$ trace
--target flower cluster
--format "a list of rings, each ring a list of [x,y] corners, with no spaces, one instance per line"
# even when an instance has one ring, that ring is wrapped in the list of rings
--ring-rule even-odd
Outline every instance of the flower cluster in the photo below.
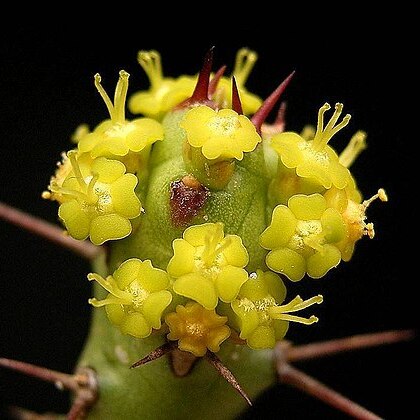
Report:
[[[313,304],[322,302],[322,297],[318,296],[304,301],[298,296],[287,304],[282,305],[286,295],[286,289],[280,277],[272,272],[257,271],[249,274],[244,268],[250,259],[239,235],[225,235],[222,223],[207,223],[199,225],[191,226],[184,231],[183,238],[173,240],[173,255],[164,271],[153,267],[149,260],[130,259],[122,263],[113,274],[105,279],[96,273],[90,273],[87,279],[95,281],[107,291],[108,295],[104,300],[90,299],[90,303],[96,307],[105,306],[109,320],[120,328],[121,332],[140,338],[148,337],[152,332],[166,334],[168,340],[178,341],[179,348],[192,353],[196,356],[203,356],[207,350],[217,352],[220,346],[231,334],[232,330],[252,348],[258,349],[273,347],[276,340],[284,338],[290,320],[308,325],[319,320],[313,316],[308,319],[288,314],[304,309]],[[163,322],[169,330],[161,328]],[[177,302],[175,307],[170,302]]]
[[[332,117],[324,128],[324,114],[331,108],[327,102],[319,110],[316,130],[307,125],[301,134],[293,132],[276,133],[268,139],[270,146],[277,154],[277,168],[269,187],[269,199],[274,207],[270,224],[260,235],[260,245],[269,251],[266,257],[267,266],[273,271],[283,274],[293,281],[300,281],[306,274],[313,278],[323,277],[330,269],[337,266],[341,260],[349,261],[354,251],[355,243],[365,235],[374,238],[373,223],[366,223],[366,209],[373,200],[378,198],[382,201],[387,201],[387,196],[383,189],[370,199],[364,201],[349,168],[366,145],[366,133],[358,130],[339,156],[328,143],[332,137],[350,122],[349,113],[338,123],[343,107],[342,103],[337,103]]]
[[[99,73],[94,76],[94,83],[110,115],[91,131],[85,123],[73,134],[74,148],[65,153],[43,197],[58,202],[58,217],[71,237],[101,245],[109,241],[109,276],[89,273],[88,279],[95,282],[95,296],[106,294],[103,299],[90,298],[90,305],[105,308],[109,321],[123,333],[142,340],[153,334],[177,343],[179,349],[200,357],[209,352],[217,352],[229,337],[254,349],[271,348],[285,336],[291,322],[309,325],[319,320],[313,315],[306,317],[296,313],[322,301],[320,294],[303,300],[299,295],[286,302],[285,278],[297,282],[307,277],[320,278],[343,260],[350,261],[357,241],[365,235],[374,237],[373,224],[366,222],[366,210],[374,199],[387,200],[384,189],[365,201],[349,168],[366,145],[366,133],[358,131],[339,155],[330,145],[330,140],[350,122],[350,114],[341,118],[343,105],[338,102],[328,122],[324,125],[324,118],[331,105],[327,103],[319,109],[317,127],[306,126],[301,133],[285,132],[284,105],[280,106],[278,118],[272,125],[265,121],[292,77],[293,73],[263,102],[244,87],[257,58],[255,51],[244,48],[238,52],[230,77],[225,76],[226,66],[212,72],[212,54],[208,53],[199,74],[173,78],[164,76],[159,52],[139,51],[138,62],[149,78],[150,87],[128,97],[128,110],[138,118],[126,119],[126,108],[129,74],[121,69],[112,101],[103,87]]]
[[[77,142],[77,148],[65,153],[55,175],[51,178],[49,188],[43,194],[44,198],[58,201],[60,205],[58,214],[69,235],[78,240],[89,238],[96,245],[100,245],[107,241],[121,239],[128,236],[132,231],[131,220],[137,218],[141,213],[142,207],[135,190],[139,181],[136,174],[141,168],[141,164],[146,165],[151,144],[163,138],[163,128],[159,122],[148,118],[139,118],[129,122],[125,117],[125,105],[128,88],[129,74],[122,69],[115,91],[114,102],[112,102],[101,84],[101,77],[97,73],[94,78],[95,85],[106,105],[110,118],[102,122],[91,132],[84,126],[78,129],[74,137]]]

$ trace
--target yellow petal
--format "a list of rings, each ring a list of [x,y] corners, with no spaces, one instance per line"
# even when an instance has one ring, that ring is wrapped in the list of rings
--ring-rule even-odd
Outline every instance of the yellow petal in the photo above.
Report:
[[[103,157],[98,157],[100,158],[95,159],[92,165],[92,173],[98,173],[99,177],[98,181],[105,183],[111,183],[123,176],[126,170],[124,164],[119,161],[115,160],[108,159]]]
[[[140,284],[147,292],[152,293],[165,289],[169,286],[170,282],[168,274],[164,271],[153,266],[150,260],[146,260],[141,262],[140,267],[137,273],[137,279]]]
[[[274,320],[273,319],[272,324],[274,330],[275,336],[276,341],[283,339],[287,332],[289,327],[289,323],[288,321],[278,320]]]
[[[326,208],[326,201],[324,197],[317,193],[316,194],[308,195],[298,194],[291,197],[288,202],[289,207],[298,220],[319,220]]]
[[[196,247],[204,245],[206,236],[209,236],[217,242],[221,242],[224,236],[223,231],[223,225],[220,223],[204,223],[204,224],[192,226],[189,227],[184,231],[183,238],[187,241],[193,246]]]
[[[338,162],[334,162],[330,165],[330,169],[329,169],[332,182],[336,187],[341,189],[346,187],[349,182],[351,177],[350,172],[349,170],[337,161]]]
[[[120,289],[123,290],[128,286],[134,281],[137,280],[139,271],[142,269],[142,261],[136,258],[132,258],[125,261],[117,268],[113,274],[113,278],[117,283]]]
[[[340,213],[336,209],[332,208],[327,208],[321,217],[322,231],[324,238],[327,243],[335,243],[341,241],[344,237],[346,233],[346,226]]]
[[[112,199],[112,203],[115,211],[120,215],[130,219],[139,216],[141,211],[141,203],[134,191],[135,188],[138,182],[138,178],[132,174],[125,174],[111,183],[110,192]]]
[[[279,248],[269,253],[266,258],[266,262],[269,268],[276,272],[286,275],[289,279],[293,281],[297,281],[301,280],[304,276],[306,269],[306,264],[305,260],[301,255],[294,251],[290,249],[286,248]]]
[[[121,135],[120,137],[114,136],[110,137],[103,133],[103,139],[100,140],[90,152],[92,157],[95,158],[103,156],[105,157],[111,155],[120,156],[124,156],[130,151],[125,141],[125,137]]]
[[[289,168],[294,168],[303,161],[303,157],[302,152],[299,148],[299,144],[303,144],[306,143],[304,139],[296,133],[292,132],[285,132],[280,134],[273,137],[271,141],[271,144],[273,148],[278,154],[282,161],[285,166]]]
[[[160,113],[161,107],[161,103],[155,94],[148,91],[141,91],[133,94],[130,98],[128,102],[128,107],[130,111],[134,114],[142,114],[150,116],[154,116]]]
[[[143,338],[147,337],[151,334],[152,328],[147,322],[143,315],[138,312],[133,312],[126,316],[126,317],[121,324],[120,327],[122,333],[125,334],[131,335],[138,338]]]
[[[102,245],[105,241],[112,240],[121,239],[127,236],[131,233],[132,229],[130,221],[126,218],[120,216],[116,214],[109,214],[96,217],[92,220],[90,228],[90,238],[92,242],[96,245]]]
[[[147,297],[143,304],[142,312],[149,325],[158,330],[161,326],[161,319],[163,311],[168,307],[172,300],[172,295],[169,291],[165,290],[161,290],[161,291],[153,293]]]
[[[341,259],[341,254],[337,247],[330,245],[323,245],[323,252],[317,252],[312,256],[308,258],[307,263],[307,271],[309,276],[313,278],[320,278],[324,276],[331,268],[336,267],[339,263]]]
[[[182,338],[180,339],[178,343],[178,347],[180,350],[189,352],[193,354],[198,357],[202,357],[206,354],[207,350],[207,348],[204,342],[198,340],[187,336],[188,337]]]
[[[185,240],[181,239],[175,239],[173,242],[174,255],[169,262],[167,268],[167,272],[172,276],[176,278],[188,273],[195,271],[194,255],[196,250],[195,247]]]
[[[218,295],[223,302],[231,303],[237,296],[242,285],[247,281],[248,277],[248,273],[244,269],[232,266],[226,266],[222,268],[215,281],[215,284]]]
[[[214,285],[212,281],[195,273],[187,274],[177,279],[173,285],[173,290],[180,295],[194,300],[199,303],[205,308],[211,310],[217,306],[218,299]]]
[[[137,119],[131,122],[135,127],[133,131],[127,135],[126,142],[131,151],[140,152],[147,146],[153,143],[158,140],[162,140],[164,136],[163,128],[161,124],[155,120],[150,118],[140,118],[142,119]]]
[[[306,178],[313,178],[323,185],[323,187],[327,189],[331,188],[332,184],[332,179],[330,171],[330,164],[323,165],[319,164],[316,160],[311,158],[312,159],[307,159],[298,165],[296,169],[296,172],[298,176]]]
[[[76,200],[71,200],[61,204],[58,211],[58,216],[63,222],[68,232],[74,239],[83,240],[87,238],[89,234],[90,226],[90,219],[85,212],[83,212],[79,204]]]
[[[115,325],[120,325],[123,321],[126,315],[126,314],[123,308],[123,305],[117,304],[109,304],[104,306],[109,320]]]
[[[259,318],[258,314],[256,310],[248,310],[242,305],[240,300],[235,300],[231,305],[233,310],[238,318],[240,329],[240,338],[245,339],[249,338],[258,326],[259,324]]]
[[[273,348],[276,342],[275,338],[274,329],[270,327],[262,325],[263,326],[259,326],[247,340],[248,346],[253,349],[260,349]]]
[[[206,346],[210,351],[214,352],[218,352],[220,349],[220,344],[224,341],[230,336],[231,332],[230,328],[226,325],[224,325],[210,330],[206,336]]]
[[[260,237],[260,245],[266,249],[272,249],[285,246],[287,244],[294,233],[297,223],[297,219],[291,210],[286,205],[277,205],[273,211],[272,219],[270,224],[262,233]]]
[[[277,304],[281,304],[284,300],[287,292],[286,287],[284,283],[280,277],[274,273],[267,271],[262,274],[264,283],[267,286],[268,292],[275,300]]]
[[[78,146],[80,153],[84,153],[89,152],[100,142],[103,137],[103,135],[99,133],[95,132],[93,132],[86,135],[79,141]]]
[[[237,267],[245,267],[249,261],[249,257],[246,249],[243,244],[242,240],[239,236],[235,235],[227,235],[223,242],[227,242],[230,244],[225,248],[224,248],[222,252],[227,262],[227,264],[236,266]]]

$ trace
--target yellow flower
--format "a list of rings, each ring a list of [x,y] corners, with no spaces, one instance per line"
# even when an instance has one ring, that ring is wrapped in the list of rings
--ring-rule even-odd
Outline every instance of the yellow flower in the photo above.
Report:
[[[202,154],[208,159],[233,159],[242,160],[245,152],[252,152],[261,141],[260,137],[251,121],[246,116],[241,115],[230,109],[222,109],[217,111],[207,106],[197,106],[187,112],[180,125],[185,130],[187,140],[190,146],[201,149]]]
[[[267,266],[274,271],[284,274],[292,281],[300,281],[306,273],[313,278],[319,278],[323,276],[332,268],[338,265],[341,259],[341,253],[336,244],[345,237],[345,226],[341,213],[335,209],[327,207],[327,200],[321,195],[317,193],[308,196],[300,194],[292,196],[288,202],[288,206],[278,205],[273,211],[271,223],[263,232],[260,237],[260,243],[263,248],[270,250],[266,258]]]
[[[247,280],[248,274],[243,268],[248,264],[249,257],[240,237],[236,235],[224,235],[222,223],[208,223],[188,227],[183,234],[183,239],[174,239],[173,244],[174,254],[167,266],[168,273],[176,279],[173,285],[173,290],[178,294],[196,301],[209,310],[213,309],[217,306],[218,298],[225,302],[230,302],[235,299],[243,283]]]
[[[177,305],[176,312],[172,312],[165,316],[165,321],[168,326],[170,331],[167,337],[170,340],[178,340],[178,346],[180,350],[187,351],[198,357],[204,356],[209,349],[212,352],[218,352],[220,348],[221,343],[229,337],[231,332],[229,327],[226,325],[227,317],[218,315],[214,310],[209,310],[195,302],[188,302],[185,306]]]
[[[301,177],[297,175],[295,168],[288,168],[280,161],[273,159],[272,168],[276,167],[276,171],[269,188],[269,192],[271,201],[277,204],[287,204],[288,199],[296,194],[311,194],[316,193],[325,194],[326,188],[314,177]],[[348,169],[359,155],[366,147],[366,133],[359,129],[351,138],[348,144],[338,157],[339,163]],[[362,198],[357,188],[353,177],[350,172],[346,187],[339,190],[343,193],[346,189],[345,200],[347,200],[347,195],[355,201],[360,202]],[[300,135],[304,139],[308,142],[314,141],[315,133],[315,128],[311,126],[305,126]],[[327,192],[338,190],[333,184]],[[265,150],[275,152],[271,147],[266,147]],[[336,195],[335,191],[332,195]]]
[[[191,96],[194,90],[197,80],[197,76],[182,76],[176,79],[165,77],[163,75],[160,54],[156,51],[152,50],[150,51],[139,51],[138,56],[138,62],[148,76],[150,84],[149,90],[140,91],[132,95],[129,100],[128,105],[129,110],[134,114],[142,114],[148,117],[160,120],[165,113]]]
[[[343,261],[349,261],[353,254],[356,242],[360,240],[363,236],[368,236],[371,240],[375,235],[374,226],[372,222],[367,223],[366,211],[372,202],[378,199],[383,202],[389,201],[387,195],[384,189],[379,189],[377,194],[366,200],[362,201],[359,193],[352,189],[347,188],[343,190],[333,189],[327,191],[324,196],[329,204],[340,212],[345,225],[345,234],[342,240],[335,244],[341,253],[341,257]]]
[[[169,275],[164,271],[153,267],[149,259],[144,261],[133,258],[122,263],[113,274],[105,279],[97,273],[90,273],[87,279],[96,281],[109,293],[104,300],[89,299],[89,303],[97,308],[105,306],[107,315],[110,321],[120,329],[123,334],[128,334],[138,338],[144,338],[149,336],[153,329],[161,329],[161,320],[163,312],[172,301],[172,293],[167,290],[170,284]]]
[[[245,340],[250,348],[256,349],[273,348],[276,342],[284,337],[288,329],[289,321],[291,321],[309,325],[318,321],[318,318],[312,315],[309,319],[289,314],[303,309],[315,303],[320,304],[323,299],[320,295],[304,301],[298,296],[286,305],[280,305],[284,300],[286,296],[286,289],[281,279],[275,273],[258,270],[251,274],[247,282],[242,286],[239,294],[236,300],[231,303],[231,307],[237,318],[240,332],[240,338]]]
[[[341,189],[345,187],[349,181],[350,173],[346,166],[339,162],[339,158],[335,151],[328,144],[329,140],[340,130],[347,125],[350,119],[350,115],[348,113],[339,124],[335,125],[342,112],[343,105],[340,103],[335,104],[335,112],[324,129],[324,115],[326,111],[330,109],[330,105],[327,103],[319,109],[317,129],[313,139],[308,140],[296,133],[292,132],[285,132],[273,137],[271,144],[278,154],[282,162],[287,168],[291,168],[296,170],[296,174],[301,177],[314,179],[327,189],[333,185]]]
[[[67,176],[61,186],[53,182],[50,186],[52,193],[62,197],[58,213],[68,232],[75,239],[84,240],[89,236],[91,241],[96,245],[100,245],[106,241],[113,239],[120,239],[130,235],[132,228],[130,220],[140,215],[141,209],[141,204],[134,191],[138,181],[135,175],[126,173],[126,168],[121,162],[101,157],[93,160],[91,165],[79,164],[83,157],[77,158],[77,152],[70,151],[67,155],[73,169]]]
[[[85,130],[78,134],[78,148],[81,153],[89,153],[94,158],[101,156],[121,160],[130,153],[139,153],[146,149],[155,141],[163,139],[163,129],[160,123],[150,118],[141,118],[130,121],[125,120],[125,104],[128,87],[128,82],[129,74],[123,70],[119,73],[119,79],[115,91],[114,104],[111,100],[104,89],[101,84],[101,78],[99,74],[95,74],[95,85],[106,105],[111,118],[104,121],[96,127],[94,131],[86,134]]]

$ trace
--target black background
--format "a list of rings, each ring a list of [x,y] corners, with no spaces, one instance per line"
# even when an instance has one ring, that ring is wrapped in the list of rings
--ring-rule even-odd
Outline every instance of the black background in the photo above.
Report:
[[[344,103],[344,111],[352,114],[351,123],[332,142],[339,151],[358,128],[368,131],[368,148],[351,168],[366,198],[383,186],[389,194],[389,204],[376,203],[368,210],[368,219],[375,223],[377,235],[373,240],[364,239],[357,244],[356,252],[350,263],[343,263],[321,280],[305,280],[291,289],[306,296],[323,293],[325,303],[315,308],[321,322],[311,327],[293,325],[287,337],[298,344],[356,334],[417,327],[415,263],[411,242],[416,240],[414,195],[418,194],[410,176],[414,137],[403,134],[409,122],[405,114],[404,95],[411,94],[413,81],[410,77],[410,58],[405,52],[410,41],[408,33],[391,31],[386,21],[371,28],[371,19],[363,14],[350,19],[347,27],[309,19],[305,22],[297,15],[279,17],[270,22],[267,15],[256,26],[253,12],[245,20],[210,11],[210,18],[183,23],[177,21],[165,36],[157,24],[154,30],[141,25],[143,19],[155,19],[157,15],[143,15],[134,23],[114,25],[110,21],[97,31],[87,22],[74,21],[73,25],[44,26],[17,24],[11,29],[2,29],[0,44],[0,194],[1,201],[57,224],[57,206],[40,199],[61,152],[71,147],[69,137],[80,123],[96,124],[107,116],[105,106],[93,86],[93,74],[100,72],[105,89],[112,94],[120,68],[130,72],[130,92],[147,87],[147,79],[135,59],[139,49],[156,49],[162,53],[164,70],[170,76],[198,71],[205,52],[215,45],[215,68],[226,63],[231,70],[236,51],[245,45],[259,52],[259,59],[247,85],[249,89],[265,97],[294,69],[296,74],[284,97],[288,102],[287,129],[299,131],[306,123],[315,123],[318,108],[326,101]],[[90,269],[89,264],[71,253],[0,221],[0,356],[18,359],[66,372],[72,371],[88,330],[90,287],[85,276]],[[415,405],[412,381],[418,367],[414,341],[364,350],[299,364],[302,369],[385,418],[411,418]],[[260,398],[244,419],[264,418],[347,418],[329,407],[286,386],[276,386]],[[47,384],[0,369],[0,395],[2,406],[19,405],[41,412],[49,411],[64,412],[68,409],[68,395]]]

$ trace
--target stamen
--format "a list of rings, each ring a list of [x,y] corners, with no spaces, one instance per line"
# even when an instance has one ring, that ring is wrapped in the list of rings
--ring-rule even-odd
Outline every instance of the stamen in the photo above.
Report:
[[[81,172],[80,167],[76,158],[77,152],[73,151],[68,151],[67,156],[69,159],[76,178],[80,186],[82,191],[85,192],[87,187],[87,185]]]
[[[324,113],[332,107],[328,104],[330,103],[326,103],[319,109],[318,114],[317,127],[316,132],[314,137],[315,138],[313,139],[322,137],[322,134],[324,126]]]
[[[288,304],[270,307],[267,309],[271,318],[280,320],[296,322],[308,325],[312,324],[318,321],[318,318],[313,315],[308,318],[301,317],[299,316],[289,315],[290,312],[295,312],[306,308],[314,304],[318,304],[322,303],[323,299],[322,295],[318,295],[306,300],[304,300],[298,295],[290,302]]]
[[[94,77],[94,84],[105,103],[111,118],[112,119],[114,112],[114,106],[111,100],[101,84],[101,77],[98,72]]]
[[[201,259],[207,267],[211,267],[213,265],[217,255],[221,254],[231,243],[231,238],[229,237],[222,239],[223,244],[219,245],[220,238],[223,238],[223,229],[221,225],[217,223],[216,227],[216,231],[213,235],[209,234],[205,235],[204,240],[204,247]]]
[[[339,156],[339,162],[348,169],[352,165],[361,152],[367,147],[366,140],[367,134],[363,131],[357,131],[352,137],[346,147]]]
[[[315,304],[321,304],[323,301],[323,297],[322,295],[318,295],[304,301],[298,296],[301,301],[300,303],[299,303],[291,310],[288,312],[293,312],[304,309]]]
[[[336,103],[335,106],[335,110],[332,117],[323,131],[324,131],[324,133],[331,131],[333,129],[341,114],[343,109],[343,104],[341,103]]]
[[[277,319],[287,321],[300,323],[306,325],[310,325],[319,321],[319,320],[316,316],[312,315],[308,318],[297,316],[285,314],[282,314],[282,315],[276,318]]]
[[[318,151],[320,151],[324,149],[330,139],[339,131],[349,123],[351,117],[348,113],[336,127],[335,125],[342,112],[343,104],[339,103],[336,103],[334,113],[324,130],[324,115],[326,111],[330,109],[330,105],[326,103],[319,109],[318,118],[317,128],[315,136],[313,140],[313,148]]]
[[[99,176],[98,174],[93,174],[92,178],[89,183],[87,189],[87,194],[86,192],[87,197],[87,201],[91,204],[93,204],[97,202],[98,200],[98,198],[94,191],[94,187],[95,185],[98,180]]]
[[[375,235],[374,224],[370,222],[371,223],[367,223],[365,227],[364,234],[368,236],[371,239],[373,239]]]
[[[82,192],[61,187],[56,183],[52,182],[49,188],[50,188],[51,192],[74,198],[82,202],[86,200],[86,195]],[[43,192],[43,196],[44,198],[44,194]]]
[[[380,199],[380,201],[385,202],[389,201],[388,200],[388,197],[384,189],[382,188],[380,188],[377,193],[370,198],[366,200],[364,200],[362,204],[365,209],[367,209],[370,205],[371,203],[377,199]]]
[[[148,77],[152,90],[156,90],[161,84],[163,79],[163,75],[161,61],[161,57],[159,53],[154,50],[149,51],[139,51],[138,56],[138,61],[140,65],[143,69]]]
[[[126,99],[128,88],[128,80],[130,75],[126,71],[122,70],[119,73],[119,79],[115,90],[114,99],[114,115],[112,115],[112,121],[115,123],[121,123],[121,124],[125,122],[125,107]]]
[[[254,66],[256,61],[257,61],[258,57],[257,53],[247,48],[243,48],[238,51],[236,57],[235,64],[233,72],[233,75],[236,79],[238,86],[240,87],[244,86],[248,78],[250,73]]]
[[[114,296],[119,299],[118,303],[122,304],[131,305],[133,298],[131,294],[127,292],[120,289],[115,281],[112,276],[108,276],[106,280],[101,276],[95,273],[89,273],[87,277],[89,281],[93,280],[97,282],[106,290]],[[95,303],[98,303],[98,301],[94,300]]]
[[[303,243],[304,241],[305,245],[309,246],[315,250],[323,254],[324,250],[323,245],[322,247],[321,242],[323,239],[322,235],[317,235],[316,237],[310,236],[308,236],[303,238]]]
[[[122,303],[120,298],[114,297],[107,297],[106,299],[100,300],[95,299],[97,298],[92,298],[88,299],[88,303],[97,308],[105,306],[111,304],[120,304]]]

